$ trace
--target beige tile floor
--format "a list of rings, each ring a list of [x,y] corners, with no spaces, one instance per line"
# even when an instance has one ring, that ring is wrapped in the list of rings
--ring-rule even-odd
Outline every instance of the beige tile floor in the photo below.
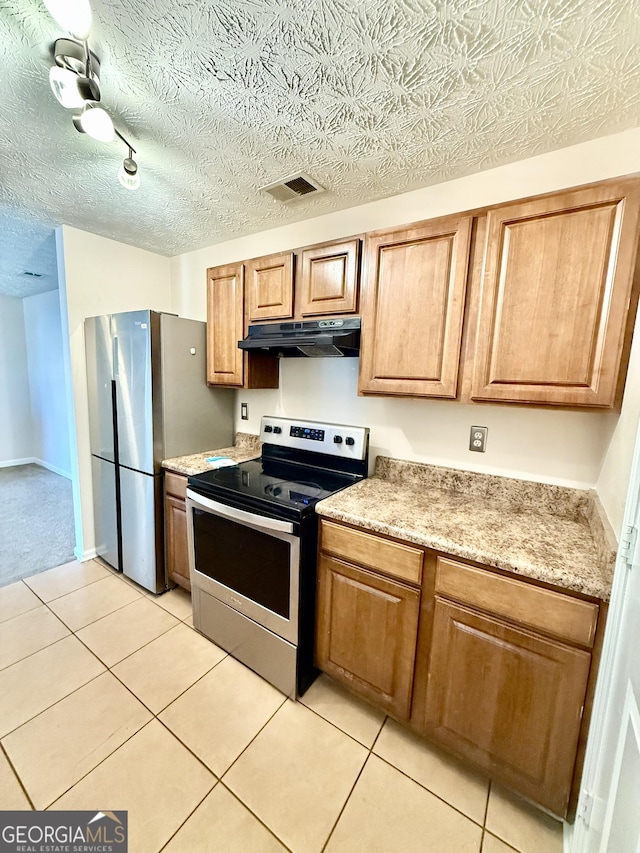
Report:
[[[70,563],[0,589],[0,809],[53,808],[129,810],[130,853],[272,853],[289,850],[295,853],[419,853],[562,853],[562,825],[461,765],[321,676],[298,703],[294,703],[193,630],[189,596],[178,589],[156,598],[94,561]]]

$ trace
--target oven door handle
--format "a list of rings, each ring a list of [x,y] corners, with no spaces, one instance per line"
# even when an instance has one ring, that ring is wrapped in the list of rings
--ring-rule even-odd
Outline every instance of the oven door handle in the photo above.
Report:
[[[223,517],[245,523],[254,527],[275,531],[279,531],[292,534],[294,529],[293,523],[264,516],[231,507],[205,497],[187,488],[186,497],[194,503],[206,510]]]

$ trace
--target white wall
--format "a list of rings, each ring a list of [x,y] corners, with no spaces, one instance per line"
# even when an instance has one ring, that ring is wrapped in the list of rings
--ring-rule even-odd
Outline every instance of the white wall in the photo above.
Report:
[[[33,438],[31,424],[30,397],[23,309],[22,299],[0,295],[0,466],[24,463],[33,459]]]
[[[72,455],[71,462],[74,484],[74,502],[82,523],[76,529],[76,555],[81,559],[93,555],[95,546],[93,520],[91,469],[84,341],[84,318],[91,316],[133,310],[171,311],[170,260],[165,257],[63,225],[57,232],[59,283],[64,314],[62,321],[63,334],[71,379],[70,398],[73,409],[69,419],[72,426]]]
[[[441,464],[576,486],[594,486],[611,443],[612,450],[601,495],[616,531],[621,523],[620,505],[613,495],[624,496],[628,474],[627,433],[636,414],[630,410],[620,418],[609,413],[552,411],[526,407],[468,404],[444,401],[357,398],[356,393],[356,363],[328,361],[286,361],[281,368],[281,388],[277,391],[240,392],[237,402],[248,401],[251,417],[246,426],[256,433],[262,413],[344,420],[371,426],[373,450],[402,458],[411,458]],[[640,132],[639,128],[434,186],[205,248],[172,258],[173,308],[182,315],[204,320],[206,313],[205,268],[328,240],[364,231],[394,226],[640,171]],[[484,455],[468,452],[468,435],[471,424],[489,426],[488,449]],[[640,384],[640,365],[635,359],[626,387]]]
[[[71,477],[69,435],[67,420],[63,348],[59,294],[57,289],[23,299],[24,322],[30,393],[30,402],[33,439],[33,456],[48,468],[66,477]]]

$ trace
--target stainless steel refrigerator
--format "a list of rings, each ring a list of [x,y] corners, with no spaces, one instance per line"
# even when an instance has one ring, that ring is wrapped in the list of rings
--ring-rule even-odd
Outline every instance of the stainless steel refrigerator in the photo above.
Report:
[[[227,389],[210,389],[206,383],[206,323],[146,310],[86,318],[85,337],[90,424],[96,551],[109,564],[155,594],[165,589],[162,459],[228,446],[233,443],[234,394]]]

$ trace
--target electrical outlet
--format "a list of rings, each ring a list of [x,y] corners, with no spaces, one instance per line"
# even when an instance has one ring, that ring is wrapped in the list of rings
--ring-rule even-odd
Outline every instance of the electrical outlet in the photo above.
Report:
[[[471,426],[470,435],[469,450],[477,452],[485,452],[486,448],[486,443],[488,431],[488,427],[478,426]]]
[[[246,403],[241,403],[241,419],[244,420],[248,420],[248,404]]]

